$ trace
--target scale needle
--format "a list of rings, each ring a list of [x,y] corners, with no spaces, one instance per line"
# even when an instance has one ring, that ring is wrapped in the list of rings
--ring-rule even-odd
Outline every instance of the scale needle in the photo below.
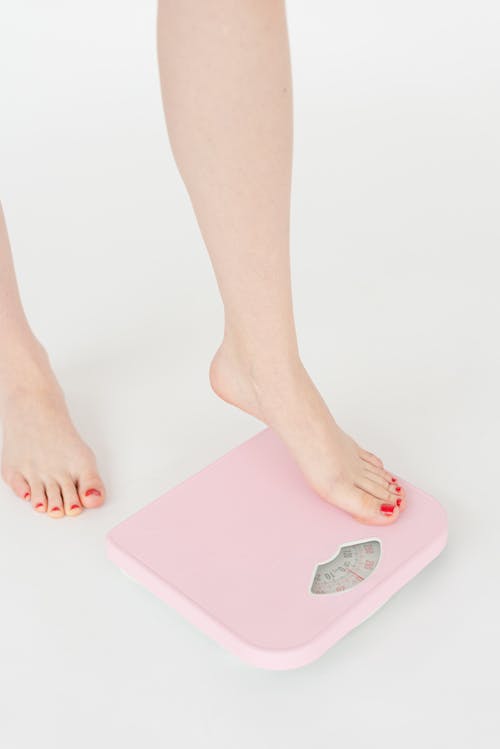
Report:
[[[349,568],[345,568],[350,572],[356,577],[360,580],[363,580],[366,579],[356,573],[351,569]]]

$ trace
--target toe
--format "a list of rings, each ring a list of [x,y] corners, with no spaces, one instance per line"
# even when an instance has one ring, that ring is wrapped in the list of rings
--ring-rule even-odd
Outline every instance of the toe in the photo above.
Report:
[[[395,501],[400,510],[404,510],[406,506],[406,495],[404,487],[399,483],[395,484],[390,484],[391,499]]]
[[[370,474],[364,474],[356,480],[355,485],[359,488],[381,501],[394,503],[395,499],[389,490],[389,485],[386,480],[376,476],[370,476]]]
[[[47,506],[47,500],[43,484],[40,480],[34,479],[29,479],[29,483],[31,491],[31,503],[32,507],[36,512],[40,512],[42,513],[46,512]]]
[[[401,498],[401,499],[405,498],[405,490],[401,483],[397,478],[395,482],[390,481],[389,487],[392,494],[397,498]]]
[[[388,489],[392,485],[386,476],[386,472],[382,469],[376,468],[370,464],[363,462],[362,467],[362,475],[366,478],[371,480]]]
[[[94,473],[92,474],[83,475],[78,482],[78,493],[82,506],[88,508],[94,508],[99,506],[103,503],[105,496],[105,492],[103,484],[98,474]]]
[[[14,473],[10,478],[9,483],[15,494],[22,499],[29,501],[31,498],[31,490],[29,484],[22,474],[18,473]]]
[[[383,469],[378,468],[369,463],[365,463],[364,475],[374,481],[387,487],[391,495],[391,501],[396,501],[398,507],[402,510],[404,510],[406,506],[406,499],[405,490],[403,486],[393,474]]]
[[[400,513],[400,509],[397,504],[392,501],[387,502],[381,502],[378,509],[377,524],[389,524],[396,521],[398,518]]]
[[[396,483],[397,479],[388,471],[383,468],[376,466],[371,463],[364,461],[363,465],[365,470],[373,474],[382,478],[386,481],[390,483]]]
[[[51,481],[45,484],[45,491],[47,498],[47,510],[50,517],[55,518],[60,518],[64,516],[64,510],[63,501],[58,483]]]
[[[76,487],[73,481],[69,478],[60,482],[60,490],[63,500],[64,511],[66,515],[73,516],[80,514],[83,508],[78,495]]]
[[[396,503],[391,501],[381,501],[371,494],[356,487],[357,498],[357,512],[353,513],[354,517],[360,522],[373,525],[386,525],[391,524],[397,520],[399,516],[399,509]]]
[[[367,462],[379,468],[383,468],[383,462],[375,455],[367,451],[361,449],[360,452],[361,457]]]

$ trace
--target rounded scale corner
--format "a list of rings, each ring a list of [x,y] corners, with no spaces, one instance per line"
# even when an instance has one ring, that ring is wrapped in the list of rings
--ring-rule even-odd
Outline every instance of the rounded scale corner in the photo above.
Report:
[[[118,564],[119,558],[123,552],[119,544],[116,539],[115,534],[115,529],[112,529],[106,533],[104,539],[105,545],[105,549],[108,557],[113,561]]]
[[[436,499],[432,498],[438,511],[439,524],[437,527],[437,533],[435,541],[435,545],[439,548],[439,552],[446,547],[448,540],[449,532],[448,513],[445,507]]]
[[[443,525],[440,532],[437,537],[436,541],[436,545],[439,549],[438,553],[440,553],[447,545],[449,534],[448,526],[447,517],[445,516]]]
[[[441,521],[441,525],[439,533],[439,538],[443,537],[443,546],[446,545],[448,534],[448,512],[444,505],[436,498],[417,486],[406,480],[403,480],[404,484],[412,489],[420,498],[424,498],[427,502],[431,504],[435,513],[437,522]]]
[[[320,638],[316,637],[299,645],[282,648],[268,648],[251,643],[241,639],[238,643],[231,648],[233,654],[244,660],[247,664],[260,669],[279,671],[292,670],[298,669],[310,664],[321,657],[331,644],[323,646]],[[229,649],[226,642],[224,646]]]

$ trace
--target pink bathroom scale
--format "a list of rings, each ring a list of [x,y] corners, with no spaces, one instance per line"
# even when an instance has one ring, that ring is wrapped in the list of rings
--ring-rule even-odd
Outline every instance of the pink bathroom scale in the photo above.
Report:
[[[283,443],[268,427],[120,523],[107,534],[108,556],[126,573],[153,592],[229,650],[254,665],[275,670],[301,667],[317,658],[354,627],[366,619],[441,552],[447,541],[446,512],[436,500],[402,480],[407,496],[407,507],[396,523],[385,527],[362,524],[320,498],[308,485]]]

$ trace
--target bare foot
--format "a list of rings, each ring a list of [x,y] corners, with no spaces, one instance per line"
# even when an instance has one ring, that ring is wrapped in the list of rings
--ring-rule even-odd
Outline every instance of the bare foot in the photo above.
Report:
[[[215,393],[228,402],[255,416],[274,429],[288,447],[312,488],[323,498],[339,508],[346,511],[363,523],[382,525],[393,523],[406,506],[404,489],[390,473],[385,470],[379,458],[363,449],[337,425],[320,394],[300,361],[285,366],[268,363],[259,365],[238,353],[235,346],[225,340],[215,354],[210,367],[210,382]]]
[[[16,359],[16,374],[14,378],[4,376],[0,382],[0,418],[3,430],[2,477],[20,498],[29,501],[35,511],[47,514],[53,518],[80,514],[83,508],[94,508],[103,503],[105,496],[105,490],[97,468],[94,454],[79,436],[70,418],[62,391],[52,371],[45,352],[36,339],[30,345],[30,355],[23,355],[22,367],[19,366],[19,355]]]

